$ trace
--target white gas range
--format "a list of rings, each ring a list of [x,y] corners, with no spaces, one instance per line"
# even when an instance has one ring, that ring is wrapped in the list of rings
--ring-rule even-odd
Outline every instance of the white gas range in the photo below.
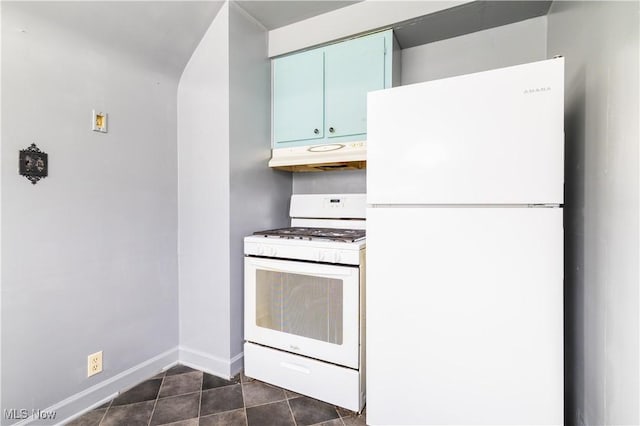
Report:
[[[365,223],[366,201],[364,194],[292,195],[290,211],[292,227],[258,232],[245,238],[245,375],[355,411],[360,412],[364,405],[364,307]]]

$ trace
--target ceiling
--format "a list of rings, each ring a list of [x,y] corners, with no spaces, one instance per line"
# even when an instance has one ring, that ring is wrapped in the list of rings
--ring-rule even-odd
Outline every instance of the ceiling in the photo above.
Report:
[[[408,48],[492,28],[517,22],[548,14],[552,1],[530,0],[521,0],[511,1],[499,0],[497,1],[475,1],[428,15],[397,24],[393,26],[395,35],[401,48]]]
[[[363,0],[351,1],[327,0],[322,1],[312,0],[307,0],[303,1],[299,0],[273,1],[267,0],[238,0],[237,3],[248,13],[270,30],[284,26],[309,18],[354,4]]]
[[[148,64],[155,69],[179,78],[190,57],[223,4],[224,0],[140,1],[106,1],[2,1],[2,31],[43,31],[52,25],[88,39],[105,48],[115,50]],[[310,0],[300,1],[240,0],[238,4],[268,29],[276,28],[350,5],[359,1]]]
[[[552,2],[551,0],[477,0],[444,9],[440,11],[399,23],[392,23],[387,27],[392,28],[401,48],[408,48],[492,28],[517,22],[547,14]],[[312,0],[302,1],[286,0],[282,1],[266,0],[235,0],[243,9],[270,30],[355,4],[360,1]],[[395,1],[393,0],[368,0],[372,1]],[[402,7],[402,2],[398,0],[398,7]],[[431,1],[429,0],[413,0],[417,1]]]
[[[223,1],[35,1],[2,1],[2,32],[19,30],[25,32],[49,31],[52,26],[92,41],[102,48],[114,50],[147,64],[157,71],[164,72],[175,77],[179,77],[190,57],[222,5]]]
[[[178,78],[199,42],[224,2],[208,0],[202,1],[111,1],[3,1],[2,31],[25,30],[39,30],[54,25],[75,33],[104,47],[121,52],[148,64],[153,68],[167,73]],[[396,36],[402,49],[547,14],[551,1],[522,1],[474,1],[436,13],[393,25]],[[359,1],[326,0],[322,1],[280,0],[237,0],[238,4],[248,13],[270,30],[354,4]]]

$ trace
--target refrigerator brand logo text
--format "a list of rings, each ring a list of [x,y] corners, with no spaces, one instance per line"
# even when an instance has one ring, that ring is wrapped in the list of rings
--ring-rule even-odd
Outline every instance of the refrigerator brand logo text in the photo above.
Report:
[[[538,88],[533,88],[524,90],[524,94],[538,93],[542,92],[546,92],[551,91],[551,87],[540,87]]]

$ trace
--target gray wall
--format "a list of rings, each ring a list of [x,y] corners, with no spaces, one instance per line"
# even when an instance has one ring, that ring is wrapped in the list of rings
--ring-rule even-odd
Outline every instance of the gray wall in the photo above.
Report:
[[[267,31],[232,2],[225,3],[189,62],[181,79],[178,96],[179,218],[180,312],[180,360],[221,376],[230,376],[238,372],[242,365],[243,319],[243,237],[256,230],[286,225],[288,202],[291,192],[291,174],[269,170],[267,166],[270,153],[270,69],[267,57]]]
[[[419,0],[370,0],[359,2],[310,18],[274,29],[269,32],[269,56],[273,57],[312,47],[335,40],[339,40],[358,34],[363,34],[403,22],[409,21],[426,15],[438,13],[472,1],[466,0]]]
[[[293,193],[299,194],[330,193],[366,193],[366,170],[346,170],[344,171],[312,172],[304,173],[293,173]]]
[[[565,296],[566,304],[566,423],[595,425],[612,424],[640,425],[640,397],[638,386],[640,354],[638,349],[639,329],[638,317],[639,307],[639,225],[638,76],[639,2],[553,2],[548,19],[548,56],[563,54],[566,58],[566,202],[565,214],[566,248]]]
[[[270,61],[267,57],[267,30],[232,1],[229,6],[230,55],[229,59],[230,155],[230,250],[230,294],[231,358],[237,357],[243,352],[243,290],[244,274],[243,237],[257,230],[289,226],[288,208],[292,185],[291,173],[272,170],[267,166],[270,154]]]
[[[403,85],[524,63],[546,59],[546,16],[525,21],[407,49],[401,50],[401,84]],[[357,171],[337,171],[317,173],[293,173],[293,193],[366,193],[366,170]]]
[[[546,59],[546,42],[547,16],[543,16],[512,24],[506,25],[461,36],[402,50],[402,63],[401,84],[404,85],[520,64]]]
[[[81,400],[80,392],[98,384],[104,391],[95,390],[96,398],[115,392],[115,387],[130,386],[142,378],[126,376],[139,367],[147,377],[151,373],[141,363],[158,369],[177,359],[178,326],[176,241],[177,222],[175,138],[176,128],[176,79],[75,33],[70,29],[36,17],[48,8],[74,8],[74,3],[2,2],[2,144],[1,149],[2,267],[2,408],[42,409],[71,397],[58,407],[58,421],[80,408],[69,408],[77,400],[82,409],[96,400]],[[18,151],[34,142],[49,155],[49,176],[35,186],[17,173]],[[109,112],[109,133],[103,135],[90,130],[91,109]],[[87,379],[87,355],[103,349],[104,372]]]

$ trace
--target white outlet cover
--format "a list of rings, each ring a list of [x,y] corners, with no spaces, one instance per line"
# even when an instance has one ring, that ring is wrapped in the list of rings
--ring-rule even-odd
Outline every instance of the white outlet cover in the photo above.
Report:
[[[90,377],[101,372],[102,372],[102,355],[104,354],[100,351],[89,355],[87,359],[87,377]]]
[[[92,110],[92,130],[98,132],[107,133],[107,127],[108,115],[107,113],[94,110]]]

